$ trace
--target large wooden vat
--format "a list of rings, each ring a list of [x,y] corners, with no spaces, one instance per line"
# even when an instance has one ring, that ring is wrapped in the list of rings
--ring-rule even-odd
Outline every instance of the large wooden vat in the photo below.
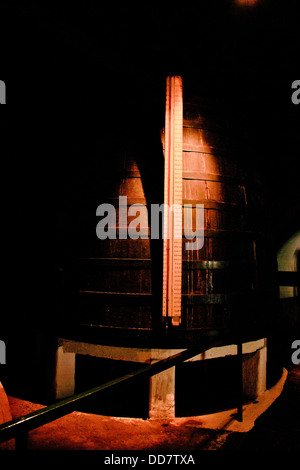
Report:
[[[204,246],[198,251],[185,250],[185,239],[182,245],[182,312],[180,325],[167,333],[176,341],[172,345],[188,345],[200,334],[226,331],[237,326],[254,326],[255,336],[259,337],[257,322],[262,325],[268,300],[270,273],[273,269],[269,261],[263,238],[259,230],[259,209],[260,199],[252,188],[252,182],[236,160],[231,157],[227,141],[226,127],[216,119],[206,117],[197,99],[184,100],[183,143],[183,204],[204,204],[205,216],[205,235]],[[126,196],[128,206],[134,204],[147,207],[150,215],[150,204],[163,204],[164,176],[163,133],[156,124],[145,127],[139,124],[123,129],[121,134],[116,130],[108,139],[110,145],[101,145],[98,158],[96,149],[95,157],[86,175],[82,175],[81,190],[80,251],[76,267],[77,279],[75,300],[72,312],[72,324],[76,326],[75,330],[88,339],[95,337],[97,341],[109,341],[133,344],[134,340],[148,341],[152,344],[166,341],[162,311],[162,240],[151,240],[150,221],[143,217],[142,225],[148,228],[149,239],[119,239],[118,227],[116,239],[99,240],[96,235],[96,210],[99,204],[110,203],[116,207],[117,222],[119,213],[119,196]],[[67,332],[72,330],[69,318]],[[128,223],[135,219],[128,217]]]

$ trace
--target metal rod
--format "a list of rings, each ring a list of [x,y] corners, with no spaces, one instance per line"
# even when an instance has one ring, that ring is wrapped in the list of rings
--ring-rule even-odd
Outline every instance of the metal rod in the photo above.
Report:
[[[238,400],[237,413],[237,417],[238,421],[243,422],[243,361],[242,346],[242,342],[243,341],[239,340],[237,346],[237,352],[238,374]]]
[[[211,340],[196,348],[187,349],[165,359],[158,361],[152,365],[148,365],[131,373],[118,378],[82,393],[73,396],[41,409],[0,425],[0,442],[4,442],[8,440],[16,437],[17,441],[17,445],[20,449],[26,447],[26,440],[25,436],[29,431],[55,420],[74,411],[80,402],[104,391],[121,385],[127,383],[148,378],[174,366],[177,364],[195,356],[213,347],[220,345],[224,343],[224,337]]]

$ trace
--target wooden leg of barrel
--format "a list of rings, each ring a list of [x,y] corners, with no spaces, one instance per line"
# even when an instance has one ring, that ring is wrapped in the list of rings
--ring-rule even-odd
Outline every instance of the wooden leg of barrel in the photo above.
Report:
[[[55,379],[55,399],[62,399],[70,396],[74,394],[75,392],[75,353],[64,352],[64,346],[59,346],[57,350],[56,378]]]
[[[170,419],[175,417],[175,367],[173,367],[156,375],[150,378],[150,382],[149,411],[149,415],[150,419]]]

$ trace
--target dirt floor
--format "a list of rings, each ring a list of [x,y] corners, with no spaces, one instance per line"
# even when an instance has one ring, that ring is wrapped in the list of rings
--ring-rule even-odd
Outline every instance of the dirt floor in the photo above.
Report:
[[[235,409],[222,414],[203,417],[179,418],[171,420],[147,420],[128,418],[118,418],[75,412],[37,429],[29,433],[28,450],[143,450],[148,451],[169,450],[233,450],[237,449],[246,450],[295,450],[300,448],[300,365],[290,370],[282,382],[282,387],[266,393],[264,397],[253,404],[246,405],[244,409],[244,423],[237,423],[234,418]],[[42,406],[14,398],[9,396],[10,405],[13,418],[19,417],[43,407]]]
[[[165,449],[190,450],[205,447],[222,436],[227,437],[227,432],[201,428],[201,423],[197,418],[182,420],[177,424],[169,421],[147,420],[132,418],[115,418],[77,412],[74,412],[66,416],[30,432],[28,449],[59,450],[153,450]],[[41,406],[9,397],[13,417],[18,417],[40,408]]]

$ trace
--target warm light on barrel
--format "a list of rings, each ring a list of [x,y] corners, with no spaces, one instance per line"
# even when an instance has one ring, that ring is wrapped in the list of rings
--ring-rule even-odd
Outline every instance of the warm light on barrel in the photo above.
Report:
[[[183,111],[182,80],[180,76],[171,76],[167,76],[166,85],[165,132],[165,175],[164,202],[169,208],[182,205],[182,133]],[[164,221],[164,243],[163,266],[163,316],[172,318],[172,325],[179,325],[181,321],[181,288],[182,266],[182,238],[176,237],[176,227],[180,221],[182,214],[175,211],[169,210],[165,212]]]
[[[259,1],[257,0],[237,0],[237,2],[239,5],[246,6],[250,6],[254,5]]]

